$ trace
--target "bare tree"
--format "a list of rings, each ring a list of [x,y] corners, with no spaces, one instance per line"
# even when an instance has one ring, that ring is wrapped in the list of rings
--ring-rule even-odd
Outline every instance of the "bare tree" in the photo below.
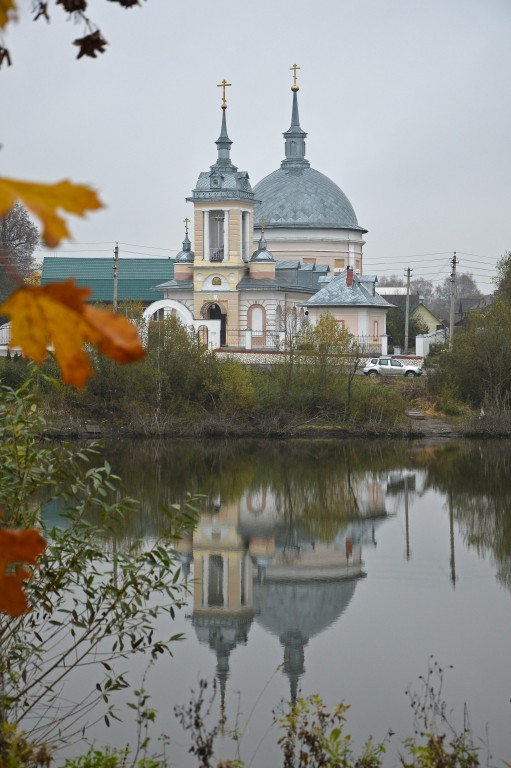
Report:
[[[35,268],[34,251],[39,242],[39,231],[30,218],[26,210],[20,203],[16,203],[4,217],[0,217],[0,304],[5,300],[20,282],[31,275]]]

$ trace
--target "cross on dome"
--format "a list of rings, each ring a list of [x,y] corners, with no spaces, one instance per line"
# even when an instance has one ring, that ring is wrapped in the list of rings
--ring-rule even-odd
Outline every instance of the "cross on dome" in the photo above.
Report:
[[[226,88],[231,86],[233,85],[229,83],[224,79],[221,83],[217,85],[217,87],[221,87],[223,89],[222,98],[221,108],[225,110],[227,108],[226,93]]]

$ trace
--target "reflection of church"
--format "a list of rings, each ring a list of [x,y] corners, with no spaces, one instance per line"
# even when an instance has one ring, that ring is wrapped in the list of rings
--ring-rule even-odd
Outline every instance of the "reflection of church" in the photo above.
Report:
[[[352,206],[345,194],[331,179],[311,167],[305,156],[306,132],[301,128],[298,109],[298,88],[295,64],[290,128],[284,134],[284,158],[279,168],[264,178],[252,189],[247,171],[238,171],[230,156],[232,142],[227,131],[226,80],[219,85],[223,88],[221,131],[216,143],[217,158],[209,170],[200,173],[189,201],[193,204],[193,251],[187,227],[182,249],[175,259],[173,277],[155,288],[164,295],[145,310],[145,318],[171,314],[177,316],[185,325],[194,327],[211,346],[268,346],[269,338],[291,328],[298,330],[305,317],[313,324],[326,311],[354,335],[380,343],[386,332],[386,312],[390,305],[375,292],[376,277],[363,276],[363,236],[367,230],[360,226]]]
[[[193,604],[192,623],[199,642],[207,644],[217,657],[216,673],[220,685],[223,707],[229,670],[229,655],[239,644],[246,644],[252,621],[279,638],[284,650],[283,670],[289,679],[291,700],[296,700],[299,678],[304,672],[304,649],[309,640],[337,621],[349,604],[359,579],[364,577],[361,544],[375,543],[374,530],[379,521],[385,519],[384,498],[375,492],[374,481],[368,479],[357,486],[359,505],[357,518],[340,526],[332,541],[322,542],[299,525],[290,523],[279,508],[271,488],[254,488],[235,502],[224,504],[217,500],[215,511],[202,514],[192,539],[183,539],[179,546],[184,572],[188,573],[193,559]]]

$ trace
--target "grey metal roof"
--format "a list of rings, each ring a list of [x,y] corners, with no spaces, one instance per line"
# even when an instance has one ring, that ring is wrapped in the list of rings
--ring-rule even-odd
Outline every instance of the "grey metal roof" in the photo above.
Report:
[[[366,232],[358,223],[353,207],[342,190],[326,176],[315,169],[305,166],[291,166],[278,169],[261,180],[254,186],[254,195],[262,201],[255,206],[254,218],[257,223],[264,216],[266,227],[289,227],[351,229]]]
[[[176,255],[175,259],[176,263],[192,263],[194,260],[194,253],[191,249],[191,243],[187,233],[183,241],[183,247],[181,251]]]
[[[307,306],[376,306],[390,308],[392,305],[381,296],[366,287],[356,274],[353,275],[353,282],[352,286],[347,286],[346,282],[347,270],[345,270],[333,278],[313,296],[306,302]]]
[[[174,290],[189,290],[193,289],[193,280],[187,280],[179,281],[174,279],[169,281],[153,286],[152,290],[157,291],[162,291],[166,289],[172,288]]]
[[[266,227],[350,229],[366,232],[358,223],[354,210],[345,194],[336,184],[323,174],[310,167],[310,163],[305,158],[305,138],[307,134],[300,127],[298,110],[297,91],[293,90],[291,126],[284,134],[285,144],[285,157],[280,168],[267,176],[254,186],[254,195],[261,201],[255,206],[254,217],[256,224],[264,217]]]
[[[250,261],[253,262],[274,262],[275,260],[272,254],[267,249],[267,243],[262,233],[258,245],[258,249],[252,255]]]
[[[247,172],[238,170],[231,160],[230,155],[230,149],[232,142],[228,137],[226,125],[226,109],[222,108],[222,120],[220,136],[216,142],[218,151],[217,161],[210,167],[210,171],[201,172],[198,179],[190,200],[206,199],[211,200],[254,200],[254,194],[249,181],[249,176]]]
[[[302,265],[299,261],[292,261],[288,262],[276,262],[276,275],[275,279],[266,278],[256,279],[247,275],[238,283],[237,288],[241,290],[251,289],[264,290],[293,291],[311,294],[318,290],[320,279],[328,268],[326,265],[317,266],[309,264]]]

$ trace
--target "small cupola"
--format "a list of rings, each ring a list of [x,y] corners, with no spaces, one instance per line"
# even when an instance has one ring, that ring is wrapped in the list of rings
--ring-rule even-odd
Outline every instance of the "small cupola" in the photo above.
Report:
[[[250,261],[250,276],[255,279],[275,279],[275,274],[276,264],[272,253],[267,250],[267,243],[264,237],[264,233],[263,231],[258,243],[258,248],[252,255]]]
[[[174,277],[176,281],[191,280],[193,277],[193,273],[194,253],[191,249],[191,243],[188,234],[188,228],[189,220],[187,217],[184,221],[185,225],[185,237],[182,244],[182,249],[176,256],[174,264]]]

